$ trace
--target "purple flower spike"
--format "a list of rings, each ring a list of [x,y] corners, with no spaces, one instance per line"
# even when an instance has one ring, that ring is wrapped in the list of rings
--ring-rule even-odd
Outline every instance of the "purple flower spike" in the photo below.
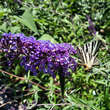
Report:
[[[90,32],[92,35],[96,35],[96,30],[92,21],[90,18],[90,16],[87,16],[88,21],[89,23],[89,27],[88,28]]]
[[[69,74],[68,70],[70,69],[74,71],[77,65],[74,58],[72,57],[75,53],[76,55],[76,51],[71,44],[65,43],[58,44],[54,44],[49,41],[41,40],[36,40],[33,36],[27,37],[23,34],[22,33],[16,34],[8,33],[4,33],[2,38],[0,40],[0,47],[1,49],[5,54],[9,61],[9,65],[13,64],[13,62],[17,59],[21,60],[20,61],[20,65],[24,67],[26,71],[30,70],[35,76],[38,72],[42,72],[50,74],[54,79],[56,75],[57,72],[58,74],[59,70],[62,71],[62,75],[64,75],[64,76]]]

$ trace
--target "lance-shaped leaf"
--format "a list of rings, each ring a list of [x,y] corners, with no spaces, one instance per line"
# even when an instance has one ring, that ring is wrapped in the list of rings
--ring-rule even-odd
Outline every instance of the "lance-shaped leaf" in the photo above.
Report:
[[[15,18],[19,20],[19,22],[20,22],[24,25],[26,26],[34,32],[37,32],[37,29],[35,24],[34,19],[29,9],[28,9],[26,10],[25,10],[24,14],[20,17],[15,16]]]

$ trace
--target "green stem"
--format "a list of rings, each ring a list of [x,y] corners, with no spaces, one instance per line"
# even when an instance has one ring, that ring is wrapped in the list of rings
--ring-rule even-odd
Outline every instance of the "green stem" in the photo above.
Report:
[[[60,84],[61,88],[62,98],[64,98],[64,93],[65,85],[64,87],[65,81],[65,76],[62,72],[60,68],[59,72]]]

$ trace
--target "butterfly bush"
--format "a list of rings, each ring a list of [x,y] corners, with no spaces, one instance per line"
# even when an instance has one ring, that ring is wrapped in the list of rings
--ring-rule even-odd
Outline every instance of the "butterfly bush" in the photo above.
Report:
[[[56,75],[59,71],[60,69],[61,74],[65,76],[66,75],[70,74],[69,70],[72,69],[70,70],[74,71],[77,65],[74,58],[73,57],[74,54],[76,54],[76,51],[71,44],[65,43],[58,44],[54,44],[49,41],[43,40],[36,40],[33,36],[27,37],[23,34],[19,33],[20,34],[4,33],[1,39],[0,40],[0,47],[3,53],[4,52],[7,59],[8,57],[8,63],[10,67],[16,59],[19,59],[20,61],[20,65],[24,67],[27,72],[29,70],[35,75],[40,72],[47,73],[51,74],[54,79]]]

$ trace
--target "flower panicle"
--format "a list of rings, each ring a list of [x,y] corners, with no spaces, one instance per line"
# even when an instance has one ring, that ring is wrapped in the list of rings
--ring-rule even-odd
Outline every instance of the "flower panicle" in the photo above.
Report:
[[[0,40],[0,47],[5,54],[9,61],[9,65],[11,65],[14,61],[16,58],[20,60],[20,64],[22,67],[23,65],[26,71],[30,70],[35,75],[39,72],[43,71],[44,73],[48,73],[52,75],[52,76],[54,79],[56,75],[55,74],[61,70],[63,75],[67,75],[69,74],[68,70],[71,69],[74,71],[77,65],[76,61],[75,60],[72,56],[72,55],[76,54],[76,51],[71,44],[65,43],[58,44],[54,44],[49,41],[43,40],[37,40],[32,36],[28,37],[21,33],[17,34],[8,33],[4,33],[2,38]]]

